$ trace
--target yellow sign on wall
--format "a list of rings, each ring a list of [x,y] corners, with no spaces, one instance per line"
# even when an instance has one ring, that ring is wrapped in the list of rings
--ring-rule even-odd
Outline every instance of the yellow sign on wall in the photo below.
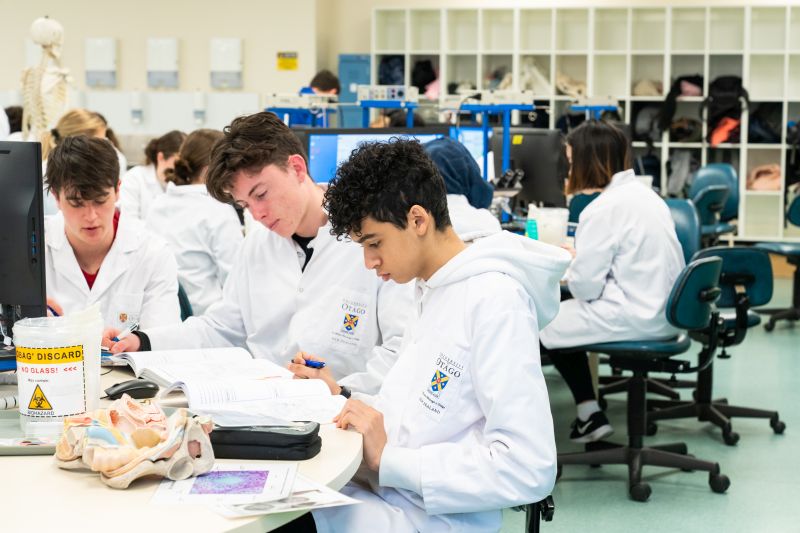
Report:
[[[277,69],[285,71],[293,71],[298,69],[298,52],[277,52]]]

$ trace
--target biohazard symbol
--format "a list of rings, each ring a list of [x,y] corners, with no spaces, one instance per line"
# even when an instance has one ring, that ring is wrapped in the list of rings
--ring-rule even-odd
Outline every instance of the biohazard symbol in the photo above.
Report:
[[[33,410],[52,410],[53,408],[49,402],[38,384],[35,389],[28,405],[28,409]]]

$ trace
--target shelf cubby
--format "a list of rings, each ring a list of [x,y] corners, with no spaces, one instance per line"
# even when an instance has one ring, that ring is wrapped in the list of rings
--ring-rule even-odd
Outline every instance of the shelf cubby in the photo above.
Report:
[[[726,54],[722,55],[713,55],[709,56],[709,71],[707,76],[706,83],[709,84],[717,78],[721,76],[743,76],[743,63],[744,57],[741,55],[731,55]]]
[[[449,51],[469,51],[476,52],[478,49],[478,11],[473,9],[466,9],[462,10],[447,10],[447,42]]]
[[[745,8],[711,8],[709,12],[709,24],[710,28],[709,37],[709,49],[712,51],[740,51],[744,50]]]
[[[406,23],[406,10],[402,9],[390,9],[376,12],[375,29],[376,33],[375,38],[375,45],[378,50],[389,50],[393,51],[405,49]]]
[[[584,51],[588,50],[589,44],[588,38],[589,30],[589,9],[560,9],[556,11],[556,49],[564,51]]]
[[[535,95],[550,95],[554,93],[553,81],[551,78],[551,55],[525,55],[520,58],[520,89],[524,90],[528,89],[533,90]],[[538,76],[535,71],[538,71]]]
[[[671,49],[674,51],[690,51],[694,50],[701,51],[705,50],[706,8],[672,8],[672,15]]]
[[[412,10],[410,13],[410,35],[411,45],[410,47],[412,51],[437,51],[441,49],[441,14],[440,10],[429,9],[431,10]]]
[[[481,89],[496,89],[498,84],[502,82],[505,76],[512,74],[513,62],[513,55],[501,55],[494,54],[482,56],[482,69],[483,73]]]
[[[447,67],[447,74],[446,79],[448,84],[447,91],[450,94],[450,84],[454,83],[457,84],[468,83],[474,88],[478,88],[478,76],[477,57],[470,55],[450,55],[446,57]]]
[[[776,194],[762,194],[752,191],[747,191],[744,195],[744,200],[742,204],[745,216],[745,222],[743,230],[744,234],[753,238],[768,238],[780,235],[782,222],[781,212],[783,203],[780,195]]]
[[[632,24],[631,49],[635,51],[655,51],[662,52],[665,48],[666,24],[666,10],[663,8],[634,8],[632,11]]]
[[[640,81],[645,80],[651,80],[664,87],[664,57],[656,55],[633,55],[631,58],[631,84],[635,84]],[[667,86],[664,91],[668,90]]]
[[[622,54],[616,54],[612,55],[599,55],[595,57],[595,62],[593,80],[593,86],[590,93],[598,97],[611,96],[620,97],[628,94],[627,57]]]
[[[520,15],[520,45],[522,50],[551,50],[553,45],[552,38],[553,11],[550,9],[543,9],[539,10],[521,10]]]
[[[781,99],[783,95],[784,67],[784,55],[758,55],[754,54],[750,56],[750,68],[749,79],[745,81],[745,86],[749,92],[750,100],[767,99]]]
[[[595,12],[594,23],[594,50],[601,51],[625,51],[629,48],[627,40],[628,32],[627,26],[628,22],[628,10],[617,8],[598,8]]]
[[[514,47],[514,11],[510,9],[487,9],[482,12],[483,49],[487,51],[511,51]]]
[[[785,47],[785,37],[786,19],[787,11],[785,7],[753,7],[751,11],[751,26],[750,49],[754,51],[762,51],[783,50]]]

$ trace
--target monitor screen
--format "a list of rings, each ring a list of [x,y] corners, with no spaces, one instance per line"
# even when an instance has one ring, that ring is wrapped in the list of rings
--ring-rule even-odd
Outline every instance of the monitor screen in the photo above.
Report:
[[[16,318],[46,316],[45,266],[43,220],[43,193],[41,147],[40,143],[18,142],[0,142],[0,240],[0,303],[3,308],[4,319],[12,323]]]
[[[327,183],[334,178],[338,166],[349,158],[351,153],[363,142],[387,142],[394,137],[407,138],[412,138],[424,143],[447,136],[449,128],[445,127],[436,127],[405,129],[328,129],[306,130],[309,174],[317,183]]]
[[[481,126],[450,126],[450,137],[458,141],[465,146],[477,163],[483,176],[484,169],[484,154],[489,147],[485,147],[483,129]],[[492,165],[490,164],[488,175],[484,176],[485,179],[491,179],[492,175]],[[492,138],[493,130],[489,129],[489,141]]]

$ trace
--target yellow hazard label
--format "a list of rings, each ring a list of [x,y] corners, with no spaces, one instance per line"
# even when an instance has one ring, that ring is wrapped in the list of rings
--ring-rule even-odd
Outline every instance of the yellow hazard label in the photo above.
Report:
[[[512,138],[512,144],[515,145],[521,145],[523,142],[523,135],[513,135]]]
[[[84,360],[84,353],[82,345],[71,346],[52,348],[36,348],[16,347],[16,359],[18,363],[29,364],[59,364],[81,362]]]
[[[28,404],[28,410],[53,410],[52,406],[47,399],[39,385],[36,385],[34,391]]]
[[[289,71],[298,70],[298,52],[277,52],[277,70]]]

